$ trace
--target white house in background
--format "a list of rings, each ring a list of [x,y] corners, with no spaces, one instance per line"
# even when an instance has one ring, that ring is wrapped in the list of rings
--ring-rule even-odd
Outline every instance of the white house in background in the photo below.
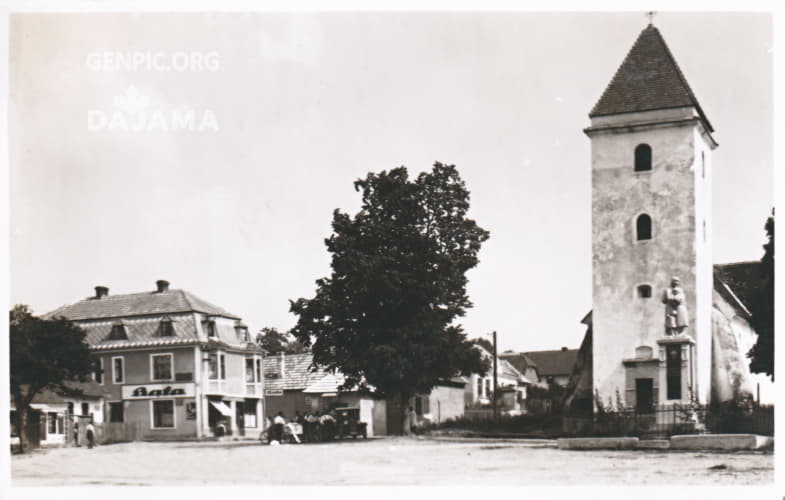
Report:
[[[91,419],[99,428],[104,421],[103,403],[101,387],[95,382],[80,383],[72,382],[65,385],[83,391],[81,396],[64,396],[47,389],[43,390],[36,394],[30,406],[28,437],[28,442],[34,447],[40,446],[44,447],[59,446],[74,442],[74,423],[79,422],[83,428]],[[10,401],[11,421],[11,445],[19,444],[19,437],[16,422],[16,409],[12,397]],[[84,435],[80,432],[80,438],[84,443]]]
[[[502,405],[504,411],[513,412],[524,412],[527,393],[527,387],[535,382],[526,377],[509,362],[497,356],[497,381],[500,397],[499,401]],[[475,347],[490,364],[490,370],[484,374],[473,374],[468,377],[464,395],[464,402],[467,407],[491,405],[493,398],[493,355],[483,347],[476,345]]]

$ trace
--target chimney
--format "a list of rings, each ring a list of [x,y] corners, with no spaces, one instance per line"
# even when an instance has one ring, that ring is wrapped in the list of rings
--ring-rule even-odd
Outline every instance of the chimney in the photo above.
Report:
[[[168,281],[164,280],[157,280],[156,283],[157,288],[157,292],[160,293],[167,292],[169,288],[170,283]]]
[[[562,347],[561,350],[563,352],[567,351],[569,349],[566,347]]]
[[[100,299],[108,295],[109,291],[108,287],[102,286],[96,286],[95,289],[95,297],[96,299]]]

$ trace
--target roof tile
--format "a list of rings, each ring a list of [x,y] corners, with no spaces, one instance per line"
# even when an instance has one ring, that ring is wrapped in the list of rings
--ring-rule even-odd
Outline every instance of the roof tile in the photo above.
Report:
[[[691,106],[695,108],[710,132],[713,130],[698,101],[657,28],[649,24],[640,34],[611,81],[590,113],[589,117]]]
[[[108,295],[101,298],[91,297],[75,303],[61,307],[44,316],[50,318],[62,316],[71,320],[98,319],[185,312],[198,312],[235,319],[241,318],[203,300],[184,290],[168,290],[164,292],[146,292],[116,295]]]

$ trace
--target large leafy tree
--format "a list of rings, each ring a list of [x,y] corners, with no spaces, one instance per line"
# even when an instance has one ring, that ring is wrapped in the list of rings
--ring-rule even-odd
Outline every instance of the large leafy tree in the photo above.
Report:
[[[266,327],[261,329],[256,338],[256,342],[270,354],[284,353],[289,354],[297,354],[307,352],[307,348],[294,338],[287,332],[282,332],[273,327]]]
[[[88,378],[99,366],[84,340],[87,332],[63,318],[47,320],[34,316],[28,306],[17,305],[10,312],[10,388],[16,410],[21,450],[25,451],[27,447],[28,414],[33,397],[46,388],[63,395],[80,396],[80,390],[67,382],[85,382]]]
[[[461,326],[453,322],[472,306],[466,291],[466,272],[478,264],[478,251],[490,234],[467,216],[470,195],[455,166],[436,163],[430,172],[421,173],[416,179],[410,179],[405,167],[368,175],[353,184],[362,195],[362,207],[354,217],[336,210],[333,215],[333,235],[324,241],[332,257],[332,275],[318,280],[315,298],[291,301],[291,310],[299,319],[292,332],[304,345],[312,347],[315,364],[343,373],[346,377],[344,388],[372,386],[377,392],[400,399],[402,409],[413,394],[429,392],[439,381],[461,374],[481,372],[487,369],[478,350],[473,348]]]
[[[750,351],[748,355],[751,359],[750,369],[754,372],[767,374],[774,378],[774,209],[772,214],[767,220],[764,227],[767,234],[767,243],[763,245],[764,251],[760,266],[761,278],[761,285],[757,292],[752,305],[752,323],[758,335],[756,343]]]

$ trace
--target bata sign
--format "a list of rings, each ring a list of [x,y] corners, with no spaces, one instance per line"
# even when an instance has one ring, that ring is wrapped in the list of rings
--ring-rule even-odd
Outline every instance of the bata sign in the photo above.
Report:
[[[146,385],[127,385],[122,387],[122,391],[123,399],[142,399],[172,397],[194,397],[194,384],[148,384]]]

